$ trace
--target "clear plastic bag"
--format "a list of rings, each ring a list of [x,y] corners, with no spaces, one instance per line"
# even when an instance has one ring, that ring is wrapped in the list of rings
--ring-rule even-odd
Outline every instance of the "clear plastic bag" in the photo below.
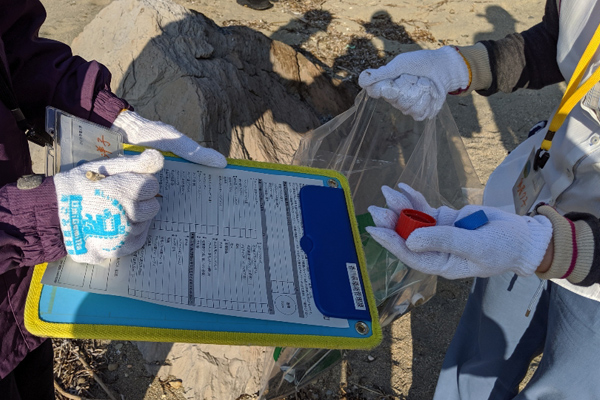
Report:
[[[385,326],[418,305],[428,300],[436,293],[436,277],[410,269],[371,238],[363,228],[374,224],[367,209],[370,205],[385,206],[385,200],[381,192],[381,185],[396,187],[399,182],[406,183],[423,194],[432,207],[444,205],[459,209],[467,204],[480,204],[483,187],[472,165],[448,106],[444,106],[435,119],[419,122],[403,114],[383,100],[370,99],[363,90],[357,97],[352,108],[304,136],[293,159],[293,164],[338,170],[348,178],[365,253],[368,273],[377,303],[381,325]],[[263,379],[263,398],[272,399],[290,394],[342,360],[343,350],[296,349],[286,348],[268,361],[272,364],[271,373]]]

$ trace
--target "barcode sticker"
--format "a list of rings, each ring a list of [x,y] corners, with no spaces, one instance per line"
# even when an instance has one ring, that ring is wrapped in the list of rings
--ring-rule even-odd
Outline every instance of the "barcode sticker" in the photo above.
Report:
[[[364,297],[363,297],[357,265],[354,263],[346,263],[347,269],[353,297],[355,309],[360,310],[366,310],[366,305]]]

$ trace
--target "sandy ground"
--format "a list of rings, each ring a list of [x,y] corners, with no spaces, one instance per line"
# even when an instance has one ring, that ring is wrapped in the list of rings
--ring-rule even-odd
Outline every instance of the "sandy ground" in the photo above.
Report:
[[[445,0],[279,0],[271,10],[258,12],[241,6],[234,0],[215,1],[205,0],[176,0],[180,4],[203,13],[222,25],[246,25],[276,39],[292,45],[310,55],[333,75],[353,81],[362,69],[383,63],[400,52],[422,48],[435,48],[445,44],[466,45],[478,40],[501,37],[511,32],[526,29],[541,20],[544,1],[538,0],[487,1]],[[371,352],[351,352],[345,364],[324,375],[299,398],[338,398],[340,384],[347,384],[357,399],[431,399],[444,355],[465,303],[470,285],[470,280],[449,281],[440,280],[436,297],[384,329],[385,341]],[[526,137],[529,127],[548,116],[561,95],[561,86],[555,86],[537,92],[525,90],[511,95],[497,95],[489,99],[477,95],[449,98],[449,104],[474,165],[483,183],[507,153]],[[125,395],[127,400],[177,398],[179,394],[145,373],[137,350],[129,343],[112,342],[107,352],[121,367],[107,375],[109,385]],[[70,43],[99,10],[112,0],[42,0],[48,10],[48,19],[40,35]]]

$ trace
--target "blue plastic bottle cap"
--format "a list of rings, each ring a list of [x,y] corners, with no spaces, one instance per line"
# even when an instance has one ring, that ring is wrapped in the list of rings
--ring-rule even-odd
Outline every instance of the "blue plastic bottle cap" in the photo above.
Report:
[[[484,225],[490,221],[487,216],[483,210],[478,211],[473,213],[459,220],[455,221],[454,226],[458,227],[463,229],[474,230]]]

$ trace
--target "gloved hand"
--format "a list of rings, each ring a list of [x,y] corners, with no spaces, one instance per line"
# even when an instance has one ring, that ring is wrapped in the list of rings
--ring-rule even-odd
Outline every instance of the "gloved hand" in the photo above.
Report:
[[[531,217],[512,214],[492,207],[476,206],[467,206],[458,211],[447,207],[431,208],[421,194],[401,183],[402,193],[386,187],[382,188],[389,210],[373,206],[368,208],[377,227],[367,227],[367,230],[376,241],[410,267],[428,274],[439,275],[449,279],[472,277],[488,277],[509,271],[525,276],[533,274],[541,262],[552,237],[552,225],[549,219],[541,215]],[[436,226],[420,228],[412,232],[405,242],[394,230],[401,209],[411,208],[428,213],[437,220]],[[454,222],[482,209],[490,222],[474,230],[455,227]]]
[[[57,174],[54,178],[63,238],[67,251],[76,262],[85,263],[98,263],[107,258],[118,257],[130,254],[143,246],[153,217],[158,213],[160,206],[156,198],[159,188],[158,180],[152,175],[163,168],[164,157],[157,150],[148,149],[139,155],[114,158],[86,163],[66,172]],[[90,180],[85,174],[89,172],[99,174],[97,180]]]
[[[121,112],[113,123],[111,130],[118,131],[123,134],[124,141],[130,144],[151,147],[158,150],[171,152],[189,161],[200,164],[213,167],[224,168],[227,164],[226,158],[216,150],[204,147],[200,145],[170,125],[157,121],[151,121],[142,117],[136,113],[128,110],[125,110]]]
[[[362,72],[359,77],[359,85],[366,90],[368,95],[373,98],[383,98],[396,108],[418,121],[435,117],[443,105],[448,93],[468,88],[470,81],[469,68],[458,50],[451,46],[445,46],[436,50],[422,50],[400,54],[386,65],[376,69],[368,69]]]

